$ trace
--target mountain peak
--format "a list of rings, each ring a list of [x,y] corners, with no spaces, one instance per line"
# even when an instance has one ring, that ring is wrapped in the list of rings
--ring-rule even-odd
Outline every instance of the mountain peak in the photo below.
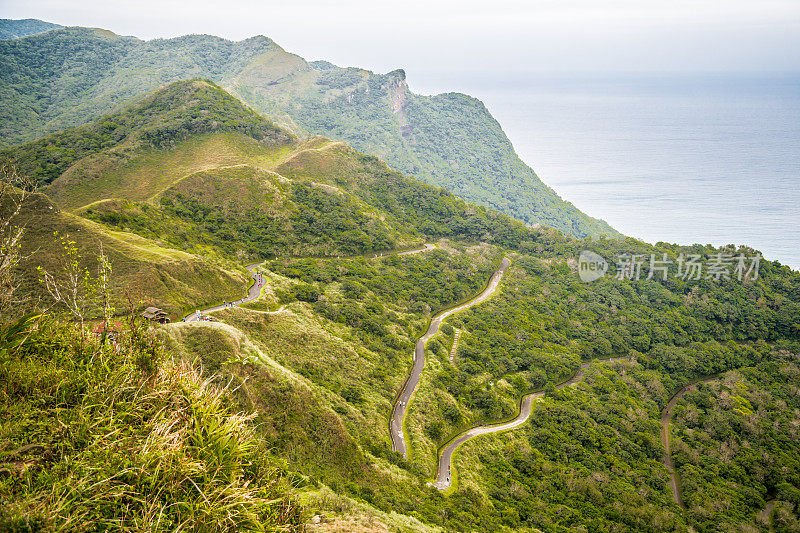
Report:
[[[404,70],[405,69],[396,69],[386,74],[388,77],[393,78],[397,78],[401,80],[405,80],[406,78],[406,74]]]
[[[177,138],[192,134],[221,131],[239,131],[259,141],[268,143],[288,141],[292,136],[280,129],[271,122],[244,105],[210,80],[196,78],[189,80],[177,81],[161,86],[130,108],[127,112],[109,117],[111,119],[129,114],[137,124],[142,123],[142,129],[134,135],[140,139],[155,146],[160,146]]]
[[[197,78],[189,80],[172,82],[156,89],[123,111],[102,117],[89,124],[54,134],[34,142],[0,153],[0,159],[8,158],[22,171],[43,185],[51,183],[75,161],[100,151],[121,148],[127,152],[149,147],[168,148],[191,136],[207,133],[237,133],[245,135],[264,145],[278,145],[295,140],[293,136],[259,115],[211,81]]]

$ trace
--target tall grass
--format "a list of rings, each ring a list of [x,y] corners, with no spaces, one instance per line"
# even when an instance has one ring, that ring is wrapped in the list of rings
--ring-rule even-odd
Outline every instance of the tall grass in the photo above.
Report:
[[[253,431],[250,416],[232,412],[226,391],[217,387],[188,364],[171,360],[161,363],[161,352],[140,327],[133,327],[116,346],[95,341],[81,343],[77,333],[58,324],[45,322],[29,331],[27,341],[0,352],[0,531],[93,531],[286,531],[300,524],[299,509],[287,496],[290,481],[264,462],[263,445]]]

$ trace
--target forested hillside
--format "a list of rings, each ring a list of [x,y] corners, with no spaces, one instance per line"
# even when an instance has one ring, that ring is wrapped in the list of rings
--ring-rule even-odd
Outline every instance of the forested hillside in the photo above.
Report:
[[[24,19],[20,20],[8,19],[0,19],[0,39],[11,39],[23,37],[36,34],[63,27],[63,26],[35,19]]]
[[[499,244],[519,243],[532,233],[522,223],[504,215],[471,205],[443,190],[404,176],[376,158],[361,154],[346,145],[318,137],[302,142],[245,107],[210,81],[197,80],[174,83],[159,89],[127,109],[91,123],[0,152],[2,158],[35,181],[62,208],[75,210],[86,218],[194,253],[207,253],[210,245],[226,256],[253,259],[287,255],[354,255],[387,251],[433,237],[487,238]]]
[[[409,92],[402,69],[383,75],[359,69],[340,68],[325,62],[309,63],[260,35],[237,43],[202,34],[146,42],[98,29],[66,28],[44,34],[0,42],[0,143],[17,144],[98,118],[161,84],[199,76],[215,81],[258,111],[300,136],[319,134],[349,143],[358,150],[380,157],[392,167],[425,182],[445,188],[468,201],[501,211],[530,224],[545,224],[574,236],[617,234],[604,222],[586,216],[547,187],[518,157],[502,129],[481,102],[466,95],[451,93],[428,97]]]
[[[164,529],[275,529],[307,526],[332,531],[793,531],[800,519],[797,437],[798,358],[800,353],[800,274],[745,247],[652,245],[632,239],[576,239],[549,228],[535,228],[405,175],[343,143],[318,137],[300,139],[246,107],[211,81],[194,79],[168,84],[93,122],[2,151],[3,160],[43,186],[14,211],[21,189],[4,188],[3,253],[17,260],[0,262],[0,282],[29,296],[0,312],[0,527],[68,528],[84,519],[130,531],[161,516]],[[449,316],[421,349],[425,362],[401,428],[408,453],[393,452],[389,422],[414,361],[414,345],[442,311],[456,308],[482,292],[505,259],[511,262],[489,299]],[[520,412],[522,398],[536,392],[528,418],[505,432],[488,431],[455,449],[446,491],[433,487],[442,449],[469,429],[510,420]],[[204,312],[215,319],[148,326],[136,321],[145,304],[159,305],[180,319],[192,307],[239,300],[254,282],[254,301]],[[590,250],[608,261],[609,272],[590,282],[581,282],[579,255]],[[72,290],[75,296],[54,295],[42,270]],[[683,267],[705,261],[695,277]],[[6,240],[22,225],[24,238]]]
[[[800,276],[785,267],[764,263],[758,281],[604,280],[591,284],[579,283],[570,258],[585,245],[610,258],[619,245],[540,241],[540,252],[520,247],[499,295],[451,320],[428,344],[428,360],[406,424],[412,453],[399,465],[430,480],[436,469],[437,450],[466,428],[515,416],[520,395],[544,388],[545,399],[535,403],[530,422],[515,430],[474,439],[457,450],[453,470],[458,486],[442,500],[435,494],[419,495],[399,487],[356,491],[362,497],[383,509],[417,510],[434,522],[458,530],[496,530],[534,527],[549,532],[584,527],[600,531],[721,531],[768,528],[771,519],[766,503],[778,499],[776,523],[793,524],[798,515],[792,499],[797,459],[793,446],[778,452],[777,443],[792,441],[799,420],[794,409],[784,409],[786,400],[760,400],[764,420],[781,419],[765,433],[752,426],[748,446],[759,448],[755,455],[770,458],[742,468],[735,428],[747,423],[731,400],[716,433],[694,437],[712,450],[723,444],[729,451],[709,464],[694,454],[694,467],[684,466],[683,447],[673,448],[686,495],[686,510],[673,500],[659,436],[662,411],[673,393],[700,378],[780,364],[782,379],[790,379],[797,363]],[[427,295],[437,284],[429,283],[409,293],[396,283],[386,284],[384,270],[417,266],[385,258],[379,271],[337,261],[325,259],[269,262],[264,267],[323,297],[290,305],[293,314],[305,317],[314,310],[323,329],[339,337],[348,324],[363,339],[393,337],[392,312],[383,320],[385,330],[361,320],[355,310],[393,301],[431,317],[446,301],[429,302]],[[340,373],[327,371],[328,361],[286,346],[275,356],[323,388],[338,391],[367,417],[375,390],[369,379],[359,378],[356,392],[340,381]],[[289,312],[264,320],[241,311],[225,315],[225,320],[267,342],[290,325]],[[594,363],[576,387],[557,390],[551,386],[570,378],[583,360],[625,357],[612,364]],[[639,253],[674,254],[687,249],[658,248],[630,241],[622,244]],[[776,389],[795,396],[797,384],[775,381]],[[449,359],[456,329],[461,331],[454,362]],[[364,445],[378,456],[372,437]],[[405,279],[408,274],[398,272],[388,279]],[[474,253],[449,247],[450,254]],[[284,303],[294,299],[279,292]]]

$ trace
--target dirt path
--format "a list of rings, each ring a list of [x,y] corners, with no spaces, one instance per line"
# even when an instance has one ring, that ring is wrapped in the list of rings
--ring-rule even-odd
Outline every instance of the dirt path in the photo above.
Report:
[[[519,427],[527,421],[531,415],[533,402],[543,397],[544,392],[540,391],[523,396],[519,414],[513,419],[507,422],[495,425],[473,427],[460,435],[445,446],[440,455],[437,471],[436,481],[429,484],[443,491],[451,487],[451,473],[452,457],[457,448],[466,442],[481,435],[509,430]],[[591,361],[582,364],[574,376],[567,381],[555,386],[559,389],[577,384],[583,377],[585,369],[589,367]],[[602,362],[611,362],[630,359],[627,356],[605,360]]]
[[[682,499],[681,492],[671,453],[670,442],[670,427],[672,414],[675,406],[680,399],[686,392],[696,389],[699,383],[706,383],[718,378],[715,376],[695,382],[685,387],[673,395],[662,412],[661,425],[662,423],[661,434],[662,444],[665,450],[665,455],[663,462],[670,475],[670,483],[674,501],[683,508],[686,508]]]
[[[476,297],[457,307],[441,312],[432,319],[426,333],[417,341],[414,352],[412,369],[404,384],[400,394],[393,407],[390,428],[393,450],[402,453],[405,458],[407,454],[407,447],[403,433],[403,422],[408,404],[419,382],[425,363],[425,347],[427,342],[439,329],[444,319],[451,315],[483,302],[495,292],[506,270],[510,264],[506,257],[493,275],[487,287]]]

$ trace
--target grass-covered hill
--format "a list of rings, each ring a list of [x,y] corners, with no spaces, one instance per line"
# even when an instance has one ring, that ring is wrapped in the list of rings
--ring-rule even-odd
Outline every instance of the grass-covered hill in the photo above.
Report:
[[[350,143],[356,149],[379,157],[399,171],[448,190],[469,201],[498,210],[530,224],[544,223],[574,236],[616,234],[606,223],[586,216],[541,182],[534,172],[518,158],[502,129],[479,100],[461,94],[451,93],[428,97],[410,93],[402,70],[383,75],[355,68],[340,68],[325,62],[307,62],[262,36],[235,43],[204,34],[146,42],[97,29],[64,28],[44,34],[0,42],[0,142],[14,145],[98,118],[162,84],[199,76],[213,80],[256,110],[300,136],[319,134]]]
[[[294,141],[293,137],[246,107],[214,84],[197,80],[189,82],[176,83],[157,90],[121,112],[105,116],[87,125],[62,131],[3,154],[8,157],[20,173],[34,180],[37,185],[53,185],[57,190],[68,189],[67,196],[76,196],[78,188],[101,189],[105,192],[122,187],[119,194],[141,198],[164,185],[156,179],[138,174],[135,185],[128,183],[101,183],[118,167],[129,166],[130,160],[147,153],[167,150],[185,140],[206,133],[238,133],[265,147],[279,147]]]
[[[518,243],[536,234],[508,216],[471,205],[443,190],[402,175],[375,157],[362,155],[346,144],[316,137],[302,142],[238,102],[210,81],[192,80],[165,85],[124,110],[84,125],[0,152],[0,157],[42,186],[41,190],[63,209],[102,224],[110,231],[130,232],[193,253],[246,260],[287,255],[353,255],[382,252],[410,246],[432,237],[484,238],[499,244]]]
[[[244,296],[247,276],[241,267],[229,262],[213,261],[128,232],[118,231],[64,211],[41,193],[27,196],[19,214],[11,222],[24,227],[25,231],[21,246],[22,258],[19,267],[23,274],[23,292],[32,298],[47,301],[45,288],[41,280],[40,268],[60,276],[65,262],[65,248],[73,246],[76,250],[75,258],[81,268],[96,276],[98,265],[98,255],[101,248],[111,265],[109,281],[112,298],[111,303],[118,313],[126,313],[131,305],[136,309],[151,305],[162,307],[170,313],[173,319],[178,319],[197,308],[223,300],[230,300]],[[4,217],[10,215],[12,207],[12,196],[2,197],[1,211]]]

